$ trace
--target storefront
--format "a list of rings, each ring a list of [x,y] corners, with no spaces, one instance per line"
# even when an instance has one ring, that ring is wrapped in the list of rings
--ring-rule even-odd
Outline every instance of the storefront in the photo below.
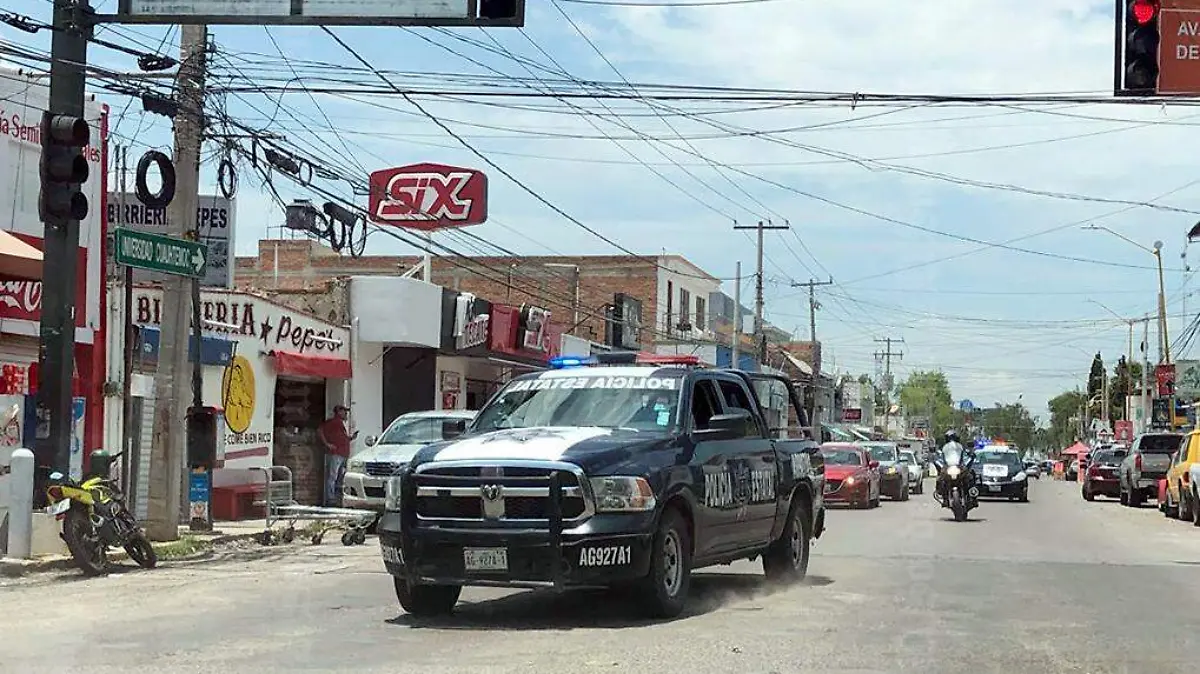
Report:
[[[304,504],[320,503],[324,450],[315,433],[320,423],[330,415],[334,405],[345,403],[351,371],[349,330],[248,293],[208,290],[201,293],[201,315],[203,338],[200,346],[203,404],[216,406],[223,410],[218,467],[213,476],[214,489],[262,480],[257,468],[276,465],[289,467],[293,474],[295,499]],[[161,290],[139,286],[134,290],[133,321],[140,329],[139,359],[144,363],[148,355],[157,352],[156,339],[161,316]],[[143,417],[152,417],[153,404],[143,400]],[[141,445],[146,446],[145,432],[152,426],[143,418]],[[148,475],[148,467],[140,465],[139,474]]]
[[[443,289],[442,296],[440,351],[437,359],[438,373],[438,409],[480,409],[495,392],[513,376],[545,368],[547,361],[561,353],[564,336],[562,326],[553,322],[551,312],[543,308],[530,305],[518,307],[493,303],[472,294]]]

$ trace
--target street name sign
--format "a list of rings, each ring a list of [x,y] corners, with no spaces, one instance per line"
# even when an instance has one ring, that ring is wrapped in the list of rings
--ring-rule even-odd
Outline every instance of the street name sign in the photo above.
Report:
[[[118,264],[180,276],[203,278],[206,272],[208,247],[206,244],[162,235],[143,232],[117,227],[114,231],[115,260]]]
[[[1164,0],[1161,5],[1159,24],[1159,74],[1157,90],[1158,95],[1175,95],[1194,96],[1200,93],[1200,0]]]

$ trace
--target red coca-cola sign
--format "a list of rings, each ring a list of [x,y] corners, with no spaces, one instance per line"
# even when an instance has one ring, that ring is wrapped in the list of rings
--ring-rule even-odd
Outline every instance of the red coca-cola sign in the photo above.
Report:
[[[35,322],[40,321],[43,283],[39,281],[5,279],[0,275],[0,319],[26,320]],[[84,310],[87,295],[87,250],[80,247],[77,259],[77,279],[76,284],[78,301],[75,313],[76,327],[85,327],[87,310]],[[43,240],[23,234],[11,232],[16,237],[40,250],[43,248]]]

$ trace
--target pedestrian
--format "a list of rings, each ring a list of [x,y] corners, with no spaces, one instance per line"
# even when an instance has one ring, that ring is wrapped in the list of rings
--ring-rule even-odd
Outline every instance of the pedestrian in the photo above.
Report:
[[[349,409],[341,404],[334,406],[333,416],[323,422],[318,429],[318,435],[325,448],[324,469],[324,505],[328,507],[339,507],[343,479],[347,462],[350,452],[350,442],[357,437],[358,433],[349,434],[346,425]]]

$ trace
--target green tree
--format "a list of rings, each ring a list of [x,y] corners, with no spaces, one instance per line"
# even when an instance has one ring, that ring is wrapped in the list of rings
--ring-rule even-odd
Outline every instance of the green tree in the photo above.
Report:
[[[1100,403],[1097,398],[1102,392],[1106,375],[1106,371],[1101,354],[1097,352],[1093,359],[1089,373],[1087,389],[1087,400],[1097,399],[1093,406],[1098,408]]]
[[[982,417],[982,431],[985,437],[996,439],[1002,439],[1026,452],[1034,443],[1034,433],[1036,429],[1036,420],[1032,418],[1027,408],[1019,403],[1007,404],[984,410]]]
[[[910,416],[926,416],[930,418],[931,432],[935,438],[940,436],[950,428],[961,428],[961,415],[956,414],[950,387],[944,373],[937,371],[914,371],[899,385],[897,398],[905,413]]]
[[[1077,390],[1062,393],[1049,401],[1047,405],[1051,415],[1049,433],[1050,451],[1052,452],[1066,448],[1079,439],[1079,425],[1078,420],[1072,422],[1072,419],[1078,417],[1086,400],[1085,394]]]
[[[1113,379],[1109,389],[1110,403],[1110,421],[1121,420],[1125,418],[1125,401],[1127,396],[1132,394],[1133,390],[1130,368],[1124,356],[1121,356],[1114,368]]]

